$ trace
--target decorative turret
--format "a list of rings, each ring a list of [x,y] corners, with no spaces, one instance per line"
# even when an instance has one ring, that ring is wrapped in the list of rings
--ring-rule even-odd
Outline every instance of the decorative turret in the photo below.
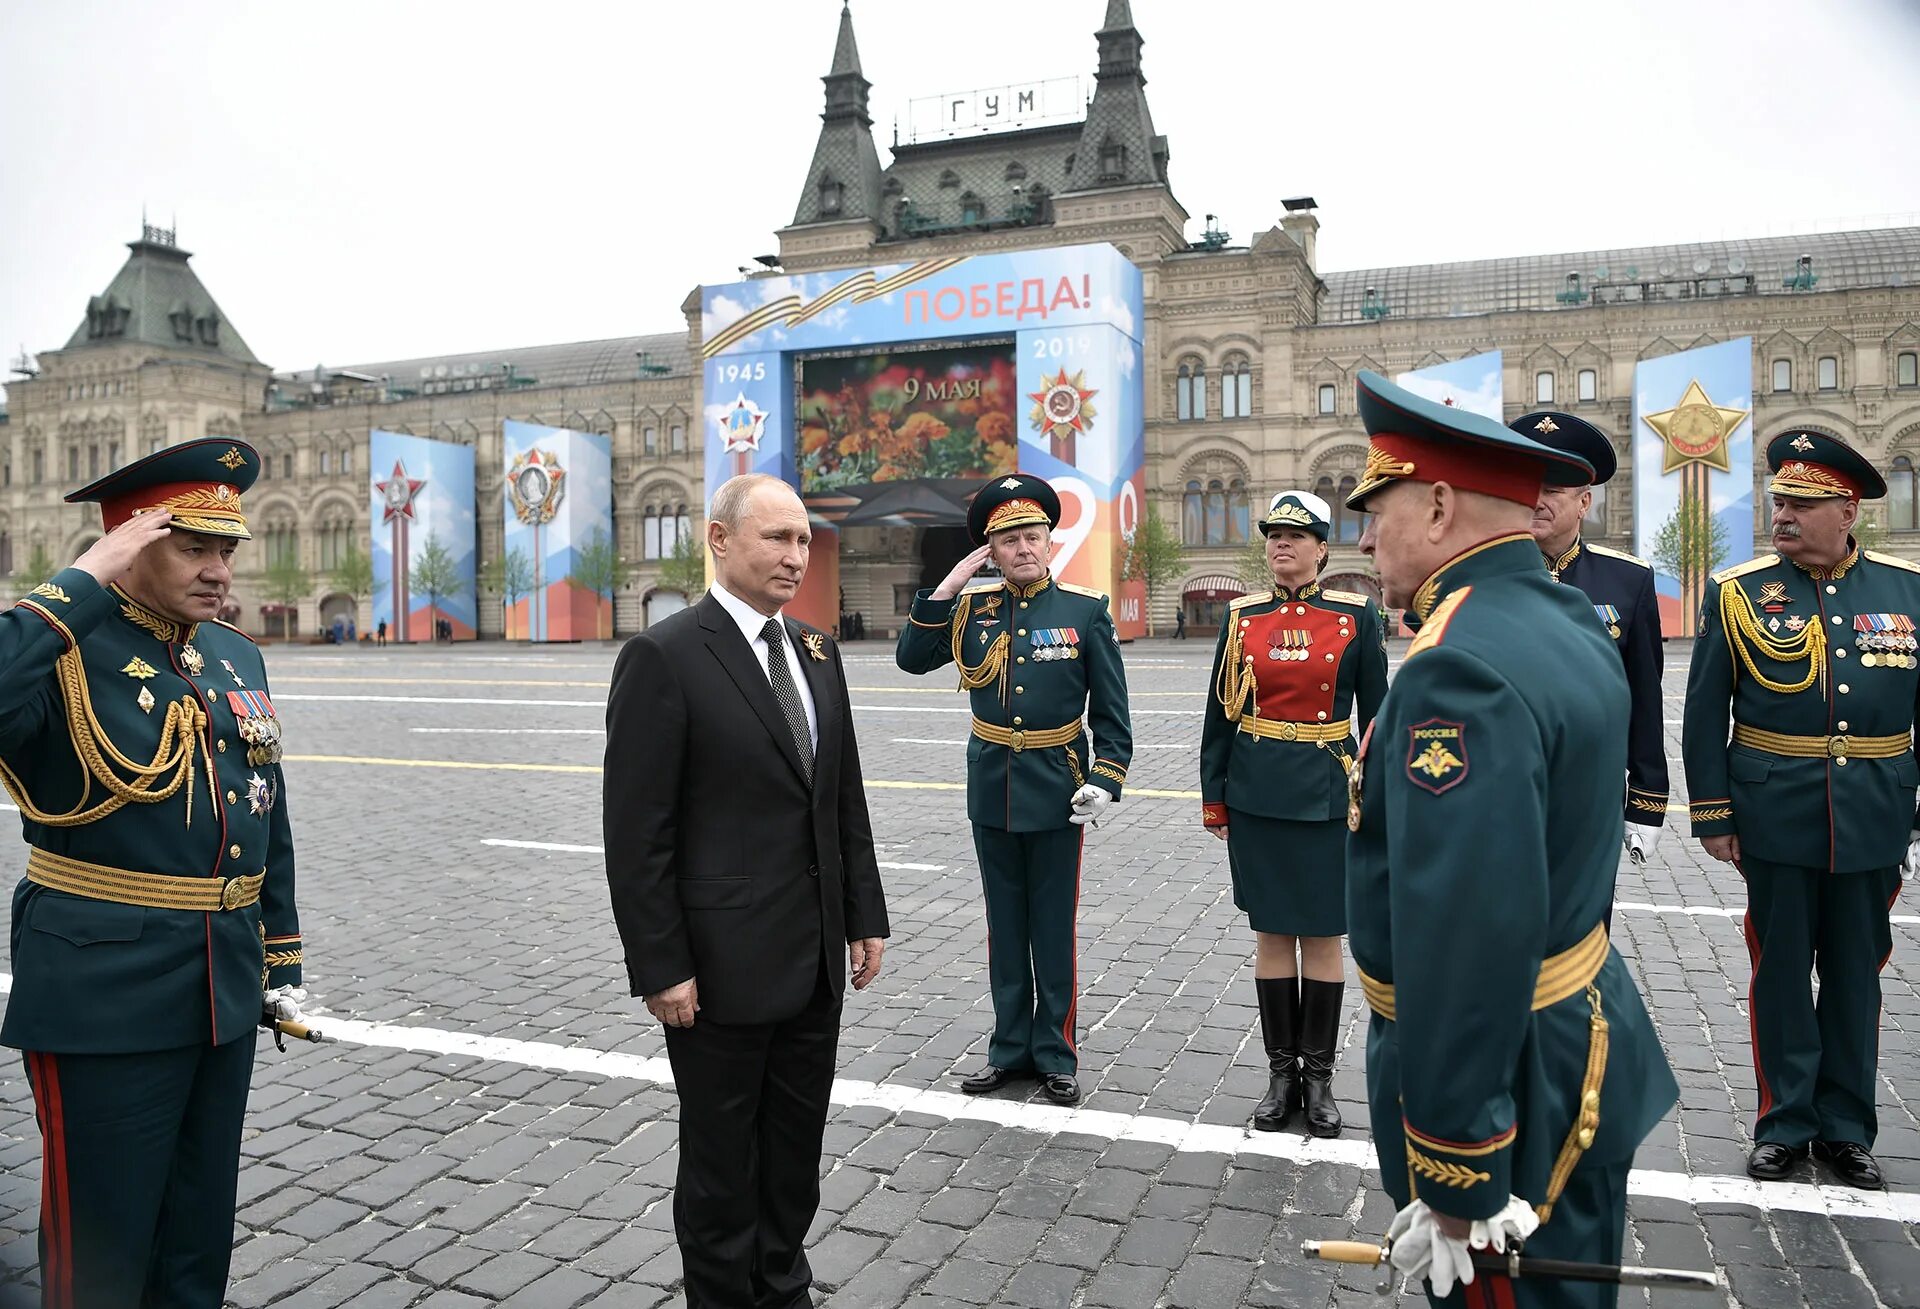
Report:
[[[820,134],[793,221],[794,225],[878,219],[881,211],[881,170],[873,137],[869,103],[870,84],[862,73],[849,7],[843,4],[830,73],[825,78],[825,103]]]
[[[174,231],[144,224],[141,239],[127,244],[131,254],[103,294],[90,298],[85,317],[66,344],[66,349],[134,342],[174,349],[204,350],[243,364],[258,362],[238,333],[225,321],[216,303],[189,265],[191,254],[178,246]]]
[[[1104,24],[1097,34],[1099,58],[1095,92],[1088,111],[1072,170],[1072,185],[1075,191],[1167,183],[1168,148],[1166,138],[1155,133],[1144,90],[1146,81],[1142,71],[1141,52],[1144,40],[1133,23],[1129,0],[1108,0]]]

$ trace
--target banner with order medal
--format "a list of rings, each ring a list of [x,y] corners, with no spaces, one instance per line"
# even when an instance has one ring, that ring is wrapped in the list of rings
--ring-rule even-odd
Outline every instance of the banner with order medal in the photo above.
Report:
[[[1642,361],[1636,365],[1633,388],[1632,459],[1635,553],[1654,564],[1662,630],[1667,636],[1696,635],[1702,596],[1711,573],[1752,558],[1754,528],[1752,342],[1744,338]]]
[[[602,639],[612,636],[612,589],[618,558],[612,520],[612,461],[609,437],[506,419],[503,426],[504,490],[504,534],[501,560],[489,580],[503,609],[503,630],[508,639],[563,641]]]
[[[476,635],[474,473],[474,449],[469,446],[376,429],[370,433],[371,557],[376,621],[386,621],[392,641],[433,641],[441,624],[454,640],[472,639]]]

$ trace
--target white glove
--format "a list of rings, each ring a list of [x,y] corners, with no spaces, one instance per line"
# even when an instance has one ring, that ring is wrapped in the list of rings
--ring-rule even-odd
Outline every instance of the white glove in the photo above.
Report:
[[[1465,1241],[1445,1235],[1432,1210],[1422,1201],[1415,1201],[1397,1214],[1388,1232],[1393,1267],[1410,1280],[1426,1277],[1436,1298],[1445,1298],[1456,1284],[1471,1284],[1475,1274],[1469,1250],[1490,1248],[1504,1254],[1509,1241],[1523,1241],[1540,1226],[1532,1205],[1512,1195],[1503,1209],[1489,1219],[1475,1220]]]
[[[1073,825],[1097,824],[1100,814],[1112,800],[1111,794],[1102,788],[1089,784],[1084,784],[1072,795],[1070,821]]]
[[[1467,1241],[1447,1236],[1439,1227],[1433,1212],[1424,1201],[1415,1200],[1396,1215],[1387,1233],[1391,1246],[1390,1261],[1395,1270],[1411,1282],[1428,1281],[1434,1298],[1445,1298],[1457,1283],[1464,1285],[1472,1282],[1474,1275]]]
[[[1652,840],[1646,835],[1647,829],[1632,823],[1626,825],[1624,844],[1625,851],[1631,863],[1637,866],[1645,864],[1648,855],[1658,841],[1659,828],[1652,829]]]
[[[279,1022],[300,1022],[304,1016],[301,1007],[308,998],[308,994],[303,988],[284,986],[266,991],[263,996],[263,1011],[271,1013]]]
[[[1911,834],[1906,860],[1901,869],[1902,879],[1906,880],[1910,879],[1920,872],[1920,829],[1915,829]]]

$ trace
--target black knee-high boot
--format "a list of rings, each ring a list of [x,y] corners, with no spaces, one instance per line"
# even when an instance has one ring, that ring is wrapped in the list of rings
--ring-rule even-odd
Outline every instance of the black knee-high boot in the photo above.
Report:
[[[1301,982],[1301,1008],[1299,1028],[1303,1095],[1308,1132],[1317,1137],[1336,1137],[1342,1129],[1342,1119],[1330,1086],[1342,1018],[1344,983],[1319,981],[1303,978]]]
[[[1254,1130],[1279,1131],[1300,1101],[1299,1036],[1301,1004],[1296,977],[1256,978],[1263,1043],[1269,1061],[1270,1081],[1267,1095],[1256,1107],[1252,1121]]]

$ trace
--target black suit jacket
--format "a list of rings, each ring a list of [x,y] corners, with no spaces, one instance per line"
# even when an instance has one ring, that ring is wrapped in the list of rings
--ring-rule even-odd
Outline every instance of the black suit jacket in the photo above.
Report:
[[[838,646],[802,623],[784,619],[814,700],[818,742],[811,788],[767,675],[740,629],[712,595],[627,641],[616,663],[609,700],[603,800],[607,874],[633,995],[654,993],[696,978],[702,1019],[734,1024],[774,1023],[795,1016],[812,998],[823,965],[836,997],[845,992],[845,942],[890,934]],[[802,642],[805,635],[819,635],[820,659]]]

